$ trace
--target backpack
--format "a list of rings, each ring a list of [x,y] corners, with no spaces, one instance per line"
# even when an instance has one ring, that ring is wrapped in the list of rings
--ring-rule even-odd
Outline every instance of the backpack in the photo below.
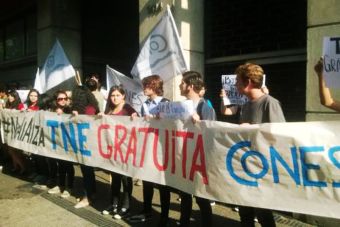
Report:
[[[205,99],[201,99],[199,103],[198,104],[196,111],[200,118],[200,119],[204,119],[202,117],[203,107],[204,103],[205,105],[206,100]]]

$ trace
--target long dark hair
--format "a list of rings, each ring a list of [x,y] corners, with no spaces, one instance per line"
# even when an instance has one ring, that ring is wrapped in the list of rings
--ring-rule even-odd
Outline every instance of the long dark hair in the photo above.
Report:
[[[115,105],[112,103],[111,98],[110,98],[113,91],[117,91],[123,95],[124,97],[125,95],[125,91],[121,85],[115,85],[111,87],[108,93],[107,101],[104,113],[106,114],[108,113],[115,108]]]
[[[28,108],[30,106],[34,103],[31,102],[29,97],[32,92],[36,92],[37,94],[37,101],[36,105],[38,105],[39,101],[40,95],[39,91],[35,89],[30,89],[28,93],[27,98],[25,103],[26,103]]]
[[[52,106],[52,101],[53,101],[51,97],[46,93],[42,93],[44,94],[41,94],[38,101],[39,109],[42,110],[50,110]]]
[[[14,101],[11,103],[7,100],[5,108],[12,109],[17,109],[19,104],[21,103],[21,100],[19,95],[17,91],[15,90],[10,90],[7,92],[7,96],[10,96],[14,97]]]
[[[86,86],[78,86],[74,88],[72,92],[72,110],[78,111],[79,114],[85,114],[85,111],[87,106],[91,106],[94,108],[95,108],[97,114],[99,111],[99,109],[98,102],[95,97],[91,92]]]

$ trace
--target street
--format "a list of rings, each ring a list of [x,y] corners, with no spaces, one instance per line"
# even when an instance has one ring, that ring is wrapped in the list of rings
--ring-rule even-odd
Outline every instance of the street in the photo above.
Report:
[[[122,220],[115,220],[109,215],[102,215],[101,211],[108,205],[110,189],[109,182],[109,175],[102,171],[96,171],[97,187],[97,194],[96,199],[92,205],[85,208],[77,209],[73,207],[76,202],[76,198],[81,195],[82,181],[79,166],[75,166],[76,168],[75,188],[71,197],[64,199],[57,195],[51,195],[47,193],[47,190],[43,190],[33,187],[33,183],[27,180],[27,177],[21,177],[0,173],[0,226],[50,226],[118,226],[157,226],[160,209],[158,189],[155,191],[153,203],[153,219],[145,223],[131,224]],[[227,206],[217,203],[213,206],[214,222],[214,226],[240,226],[239,217],[238,213]],[[274,213],[277,226],[299,226],[303,227],[312,226],[280,213]],[[131,214],[135,214],[142,210],[142,186],[134,186],[133,191],[133,197],[131,210]],[[177,226],[176,221],[179,220],[179,215],[180,202],[177,201],[178,195],[173,192],[171,196],[170,226]],[[193,201],[193,210],[191,226],[200,226],[200,214],[197,204]],[[255,226],[260,226],[257,222]]]

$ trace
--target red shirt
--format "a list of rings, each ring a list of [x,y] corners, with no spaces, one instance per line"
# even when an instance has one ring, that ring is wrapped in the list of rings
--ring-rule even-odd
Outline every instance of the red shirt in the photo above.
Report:
[[[39,110],[39,106],[37,105],[32,105],[28,107],[26,107],[28,106],[22,103],[21,102],[18,106],[18,110],[23,110],[28,109],[34,111],[38,111]]]

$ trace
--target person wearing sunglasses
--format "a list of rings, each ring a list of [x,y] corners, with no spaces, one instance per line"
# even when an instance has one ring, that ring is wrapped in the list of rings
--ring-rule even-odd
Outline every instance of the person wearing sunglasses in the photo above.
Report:
[[[59,180],[56,186],[49,190],[48,191],[49,194],[61,194],[60,196],[63,198],[68,198],[70,195],[73,185],[75,173],[73,163],[69,161],[59,159],[57,160],[58,166],[58,174]],[[69,114],[71,113],[71,109],[69,105],[68,106],[68,101],[69,99],[66,92],[62,90],[60,90],[55,93],[54,97],[55,103],[54,107],[52,109],[53,112],[55,112],[59,115],[64,114]],[[66,183],[66,175],[67,177],[67,186]]]

